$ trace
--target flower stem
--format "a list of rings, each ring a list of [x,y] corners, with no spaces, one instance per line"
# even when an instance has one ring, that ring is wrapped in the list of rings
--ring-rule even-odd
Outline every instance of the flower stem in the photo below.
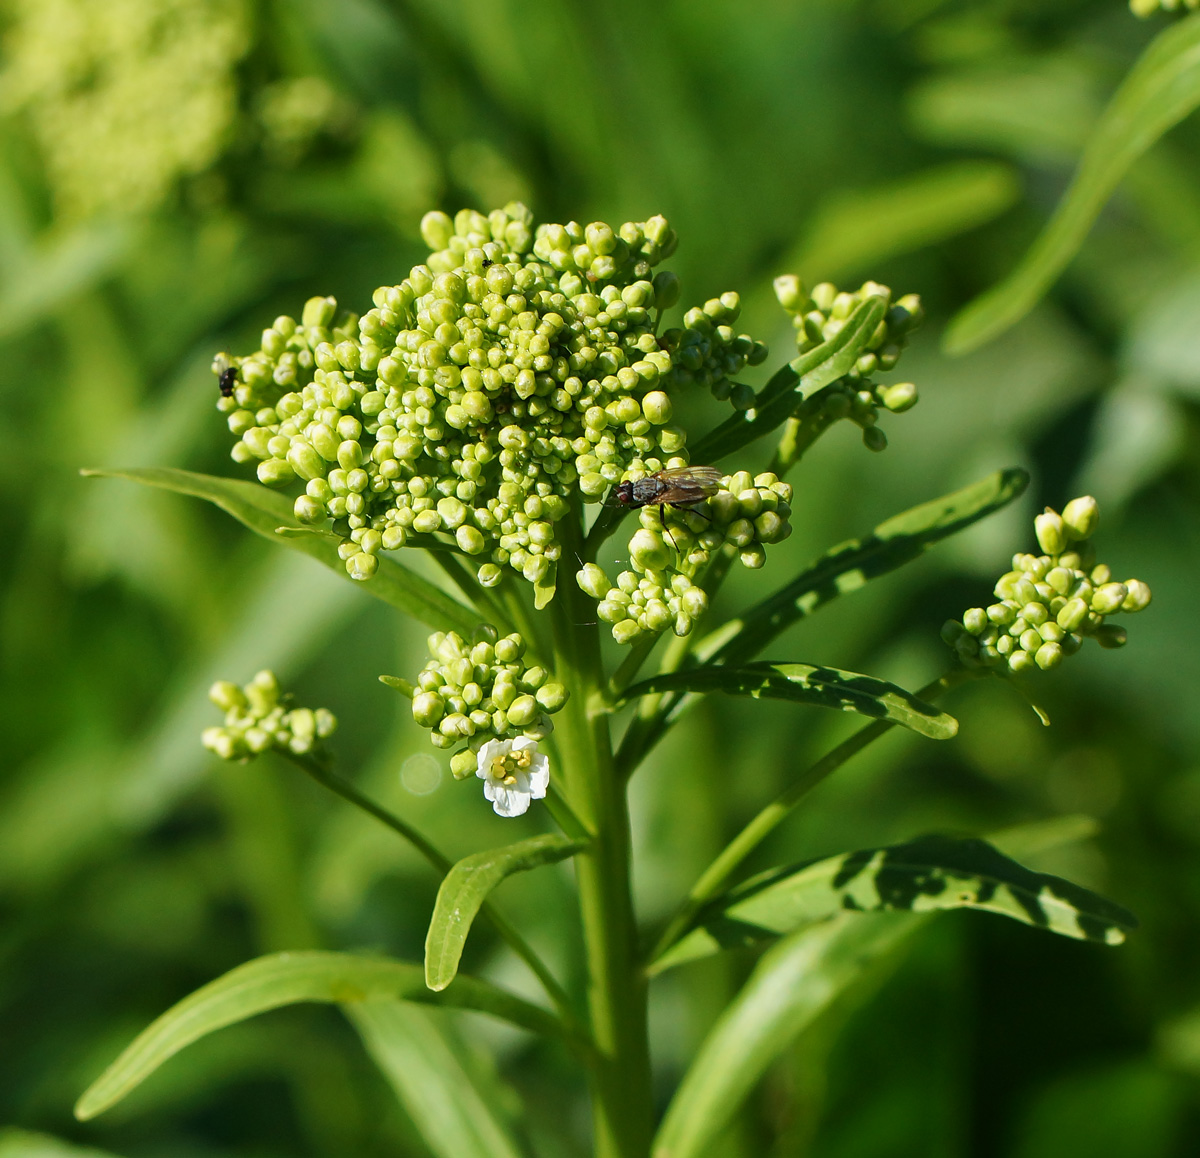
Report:
[[[651,961],[662,955],[688,928],[702,907],[725,888],[736,870],[751,852],[775,829],[810,791],[864,748],[895,726],[892,721],[878,720],[858,730],[805,770],[773,801],[761,810],[724,849],[698,879],[660,938],[650,957]],[[926,686],[915,694],[921,700],[932,701],[952,688],[989,673],[985,670],[956,668]]]
[[[314,780],[352,804],[371,815],[411,844],[435,870],[444,875],[452,866],[452,862],[418,831],[402,819],[364,794],[351,782],[329,768],[325,762],[311,755],[281,753]],[[579,1039],[585,1037],[568,996],[535,951],[490,901],[485,900],[480,910],[500,935],[525,962],[537,977],[558,1013],[569,1038]]]
[[[646,982],[640,966],[637,933],[630,886],[630,831],[626,797],[613,760],[598,634],[594,626],[587,626],[582,594],[573,583],[562,583],[551,606],[554,622],[556,676],[571,688],[572,696],[556,720],[554,739],[566,792],[583,825],[596,834],[590,847],[575,858],[586,953],[589,1012],[596,1053],[591,1072],[597,1158],[645,1158],[649,1149],[653,1117],[647,1025]],[[565,518],[559,525],[560,533],[578,524]],[[564,542],[565,553],[580,544]]]

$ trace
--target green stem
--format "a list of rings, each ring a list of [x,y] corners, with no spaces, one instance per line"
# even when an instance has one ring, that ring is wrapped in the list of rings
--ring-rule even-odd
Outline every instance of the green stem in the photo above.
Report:
[[[480,586],[466,568],[454,554],[442,551],[427,552],[467,598],[479,613],[493,625],[504,633],[514,630],[514,626],[506,611],[490,592]]]
[[[687,930],[702,907],[726,887],[734,873],[746,858],[790,813],[804,796],[859,752],[895,726],[892,722],[880,720],[861,728],[804,771],[773,801],[761,810],[724,849],[698,879],[660,938],[650,957],[651,962],[659,957]],[[953,688],[989,673],[984,669],[956,668],[915,693],[920,700],[932,701]]]
[[[662,734],[665,714],[676,697],[669,693],[646,695],[640,699],[636,714],[629,724],[622,738],[616,757],[617,768],[623,782],[627,781],[651,747]],[[684,637],[674,637],[666,649],[658,674],[668,674],[679,670],[688,656],[691,645],[691,635]],[[662,707],[664,700],[669,700],[667,708]]]
[[[581,625],[588,619],[583,595],[573,583],[563,583],[550,607],[554,620],[556,675],[572,689],[571,699],[556,718],[555,743],[565,789],[583,825],[596,834],[590,848],[575,858],[586,955],[589,1011],[596,1054],[591,1073],[597,1158],[645,1158],[649,1151],[653,1114],[647,1026],[646,982],[639,963],[638,939],[630,885],[630,837],[627,801],[613,760],[598,631]],[[558,527],[567,536],[578,522],[564,518]],[[564,542],[565,553],[580,545]]]
[[[444,875],[452,866],[452,862],[418,831],[406,822],[364,794],[351,782],[335,772],[315,756],[281,753],[313,779],[350,803],[371,815],[411,844],[435,870]],[[569,1037],[579,1038],[583,1035],[569,998],[542,960],[516,929],[498,912],[490,901],[484,901],[481,911],[500,935],[525,962],[537,977],[562,1020]]]

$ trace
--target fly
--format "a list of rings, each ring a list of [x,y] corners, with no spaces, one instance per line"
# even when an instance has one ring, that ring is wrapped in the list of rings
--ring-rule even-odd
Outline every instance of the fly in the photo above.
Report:
[[[614,496],[618,502],[631,510],[653,505],[658,506],[685,507],[702,501],[718,492],[723,472],[708,466],[689,466],[661,470],[637,481],[619,483],[614,490]]]
[[[238,379],[238,370],[236,366],[227,363],[223,354],[218,358],[218,365],[224,363],[221,367],[218,378],[218,385],[221,396],[227,398],[232,396]]]

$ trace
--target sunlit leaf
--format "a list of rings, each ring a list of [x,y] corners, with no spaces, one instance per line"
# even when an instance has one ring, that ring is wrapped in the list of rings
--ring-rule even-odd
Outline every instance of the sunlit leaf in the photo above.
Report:
[[[585,844],[556,834],[548,834],[531,838],[505,847],[487,850],[460,860],[448,872],[439,889],[425,944],[425,976],[428,987],[436,992],[445,989],[455,978],[465,943],[474,919],[489,893],[508,876],[562,860],[582,850]]]
[[[326,1002],[350,1006],[383,998],[400,998],[478,1010],[539,1033],[558,1034],[558,1023],[553,1015],[485,982],[463,976],[447,994],[434,994],[426,987],[420,966],[391,960],[320,951],[278,953],[243,964],[183,999],[148,1026],[80,1098],[74,1113],[82,1120],[91,1119],[122,1099],[166,1060],[203,1036],[271,1009],[300,1002]]]
[[[428,1012],[398,1001],[384,1001],[359,1004],[346,1011],[362,1037],[365,1045],[387,1079],[436,1158],[519,1158],[522,1152],[493,1110],[494,1101],[483,1097]]]
[[[904,511],[878,525],[870,535],[834,547],[789,583],[751,608],[747,613],[697,645],[697,659],[732,664],[755,653],[787,627],[833,599],[862,587],[870,580],[908,563],[935,543],[966,528],[1009,504],[1024,492],[1030,477],[1017,467],[994,473],[975,483]]]
[[[333,538],[318,534],[278,534],[282,527],[296,532],[304,529],[294,516],[291,502],[284,496],[259,484],[169,468],[154,467],[123,470],[88,470],[81,473],[89,476],[125,479],[210,501],[263,537],[313,556],[351,583]],[[384,557],[373,579],[356,584],[371,595],[440,630],[454,629],[469,635],[479,623],[478,615],[405,567]]]
[[[859,305],[836,335],[782,367],[758,394],[752,407],[736,414],[698,441],[691,451],[693,462],[714,463],[782,424],[804,400],[848,373],[866,347],[887,310],[887,300],[881,296],[869,296]]]
[[[1194,15],[1166,28],[1152,41],[1107,106],[1088,141],[1074,179],[1044,230],[1012,275],[965,307],[953,320],[945,333],[944,348],[951,354],[963,354],[991,340],[1021,319],[1044,295],[1081,246],[1094,221],[1131,165],[1161,136],[1200,105],[1200,15]]]
[[[0,1158],[113,1158],[109,1152],[76,1145],[48,1135],[17,1129],[0,1130]]]
[[[674,1095],[652,1149],[653,1158],[702,1158],[778,1053],[846,991],[875,963],[894,951],[922,920],[911,915],[891,918],[846,914],[786,937],[765,954],[732,1004],[728,1006],[708,1035]]]
[[[863,911],[900,910],[918,911],[969,908],[1001,914],[1062,935],[1109,945],[1120,944],[1138,922],[1128,911],[1076,884],[1023,867],[983,840],[928,836],[894,846],[857,851],[803,865],[773,870],[750,880],[711,904],[695,927],[654,963],[655,972],[715,952],[783,935],[843,910]]]
[[[781,266],[796,269],[808,278],[832,278],[865,268],[867,264],[927,246],[980,225],[1008,209],[1019,196],[1019,186],[1013,167],[996,161],[960,161],[917,172],[888,185],[855,192],[839,189],[817,212],[809,233],[795,254]]]
[[[780,699],[854,712],[875,719],[889,721],[934,739],[948,739],[957,733],[957,722],[950,716],[894,684],[873,677],[826,667],[794,663],[759,662],[738,666],[704,667],[656,676],[632,686],[624,694],[625,701],[643,695],[670,692],[708,693],[716,691],[755,698]]]

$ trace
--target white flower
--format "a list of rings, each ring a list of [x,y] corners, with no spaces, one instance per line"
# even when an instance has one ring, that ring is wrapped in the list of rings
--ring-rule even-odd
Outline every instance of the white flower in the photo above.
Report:
[[[484,780],[484,793],[498,815],[505,817],[515,817],[523,814],[528,808],[531,800],[545,798],[549,782],[549,758],[540,753],[536,739],[523,735],[511,740],[490,739],[478,752],[476,776]]]

